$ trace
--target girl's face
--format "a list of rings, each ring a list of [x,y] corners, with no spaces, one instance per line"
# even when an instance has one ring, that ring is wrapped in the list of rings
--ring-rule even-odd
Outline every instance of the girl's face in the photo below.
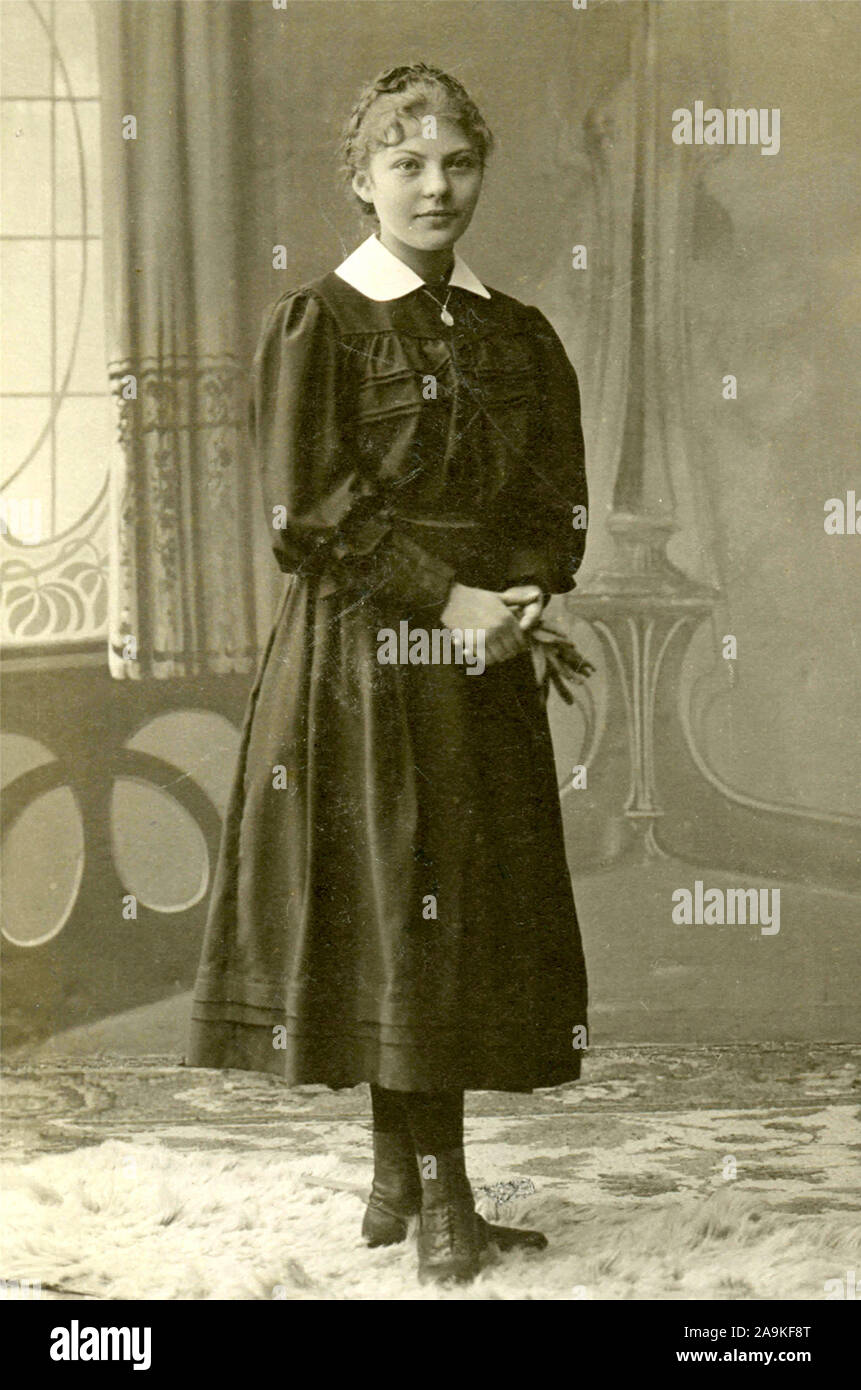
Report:
[[[356,172],[351,185],[360,197],[373,204],[380,222],[380,240],[396,252],[399,244],[420,253],[444,252],[453,246],[470,224],[482,187],[483,171],[481,157],[459,124],[446,117],[427,117],[405,124],[405,138],[402,143],[377,149],[371,156],[367,170]]]

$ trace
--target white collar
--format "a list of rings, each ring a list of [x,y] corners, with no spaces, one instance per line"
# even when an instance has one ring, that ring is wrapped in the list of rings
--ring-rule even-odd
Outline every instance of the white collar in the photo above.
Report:
[[[425,284],[418,274],[382,245],[376,234],[372,234],[334,271],[338,276],[368,298],[380,302],[400,298]],[[461,288],[488,299],[492,296],[455,252],[453,270],[448,282],[449,286]]]

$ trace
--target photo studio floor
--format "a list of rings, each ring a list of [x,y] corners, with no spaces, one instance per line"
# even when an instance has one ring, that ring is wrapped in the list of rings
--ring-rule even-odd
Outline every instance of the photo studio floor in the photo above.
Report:
[[[369,1103],[366,1087],[336,1093],[313,1087],[291,1090],[263,1075],[185,1069],[170,1058],[34,1056],[8,1064],[4,1083],[2,1280],[38,1280],[45,1298],[363,1300],[827,1299],[861,1284],[861,1046],[788,1044],[735,1047],[605,1047],[588,1053],[582,1082],[525,1096],[472,1092],[467,1105],[468,1162],[480,1212],[492,1220],[541,1228],[551,1241],[545,1253],[495,1256],[470,1287],[424,1288],[417,1281],[415,1241],[372,1252],[358,1233],[371,1177]]]

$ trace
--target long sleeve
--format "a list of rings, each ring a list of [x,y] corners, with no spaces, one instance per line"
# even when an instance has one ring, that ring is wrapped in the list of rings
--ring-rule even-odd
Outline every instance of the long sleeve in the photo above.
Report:
[[[365,466],[358,468],[356,448],[351,447],[350,416],[345,407],[345,348],[330,312],[311,290],[299,290],[281,299],[269,313],[254,360],[251,423],[275,557],[283,572],[321,578],[324,593],[357,585],[408,605],[442,609],[455,571],[397,530],[378,481]]]
[[[572,591],[585,548],[588,495],[578,379],[563,344],[545,316],[537,309],[532,310],[536,320],[535,340],[541,396],[538,426],[520,483],[519,505],[513,511],[517,518],[510,526],[509,578],[511,583],[532,580],[547,594]]]

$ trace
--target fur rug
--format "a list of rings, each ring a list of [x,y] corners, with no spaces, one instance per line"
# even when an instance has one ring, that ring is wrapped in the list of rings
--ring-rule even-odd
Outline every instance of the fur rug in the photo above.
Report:
[[[800,1215],[770,1208],[766,1197],[724,1184],[701,1196],[685,1193],[585,1206],[566,1201],[555,1188],[496,1203],[486,1197],[478,1203],[483,1216],[511,1225],[533,1225],[545,1231],[552,1243],[545,1253],[495,1256],[472,1286],[456,1289],[423,1288],[417,1281],[414,1240],[387,1250],[367,1250],[358,1235],[367,1189],[335,1155],[295,1158],[273,1154],[187,1153],[161,1146],[113,1141],[4,1168],[3,1278],[39,1279],[45,1292],[87,1294],[98,1299],[475,1300],[667,1299],[691,1300],[824,1299],[824,1283],[858,1267],[861,1247],[858,1212]]]

